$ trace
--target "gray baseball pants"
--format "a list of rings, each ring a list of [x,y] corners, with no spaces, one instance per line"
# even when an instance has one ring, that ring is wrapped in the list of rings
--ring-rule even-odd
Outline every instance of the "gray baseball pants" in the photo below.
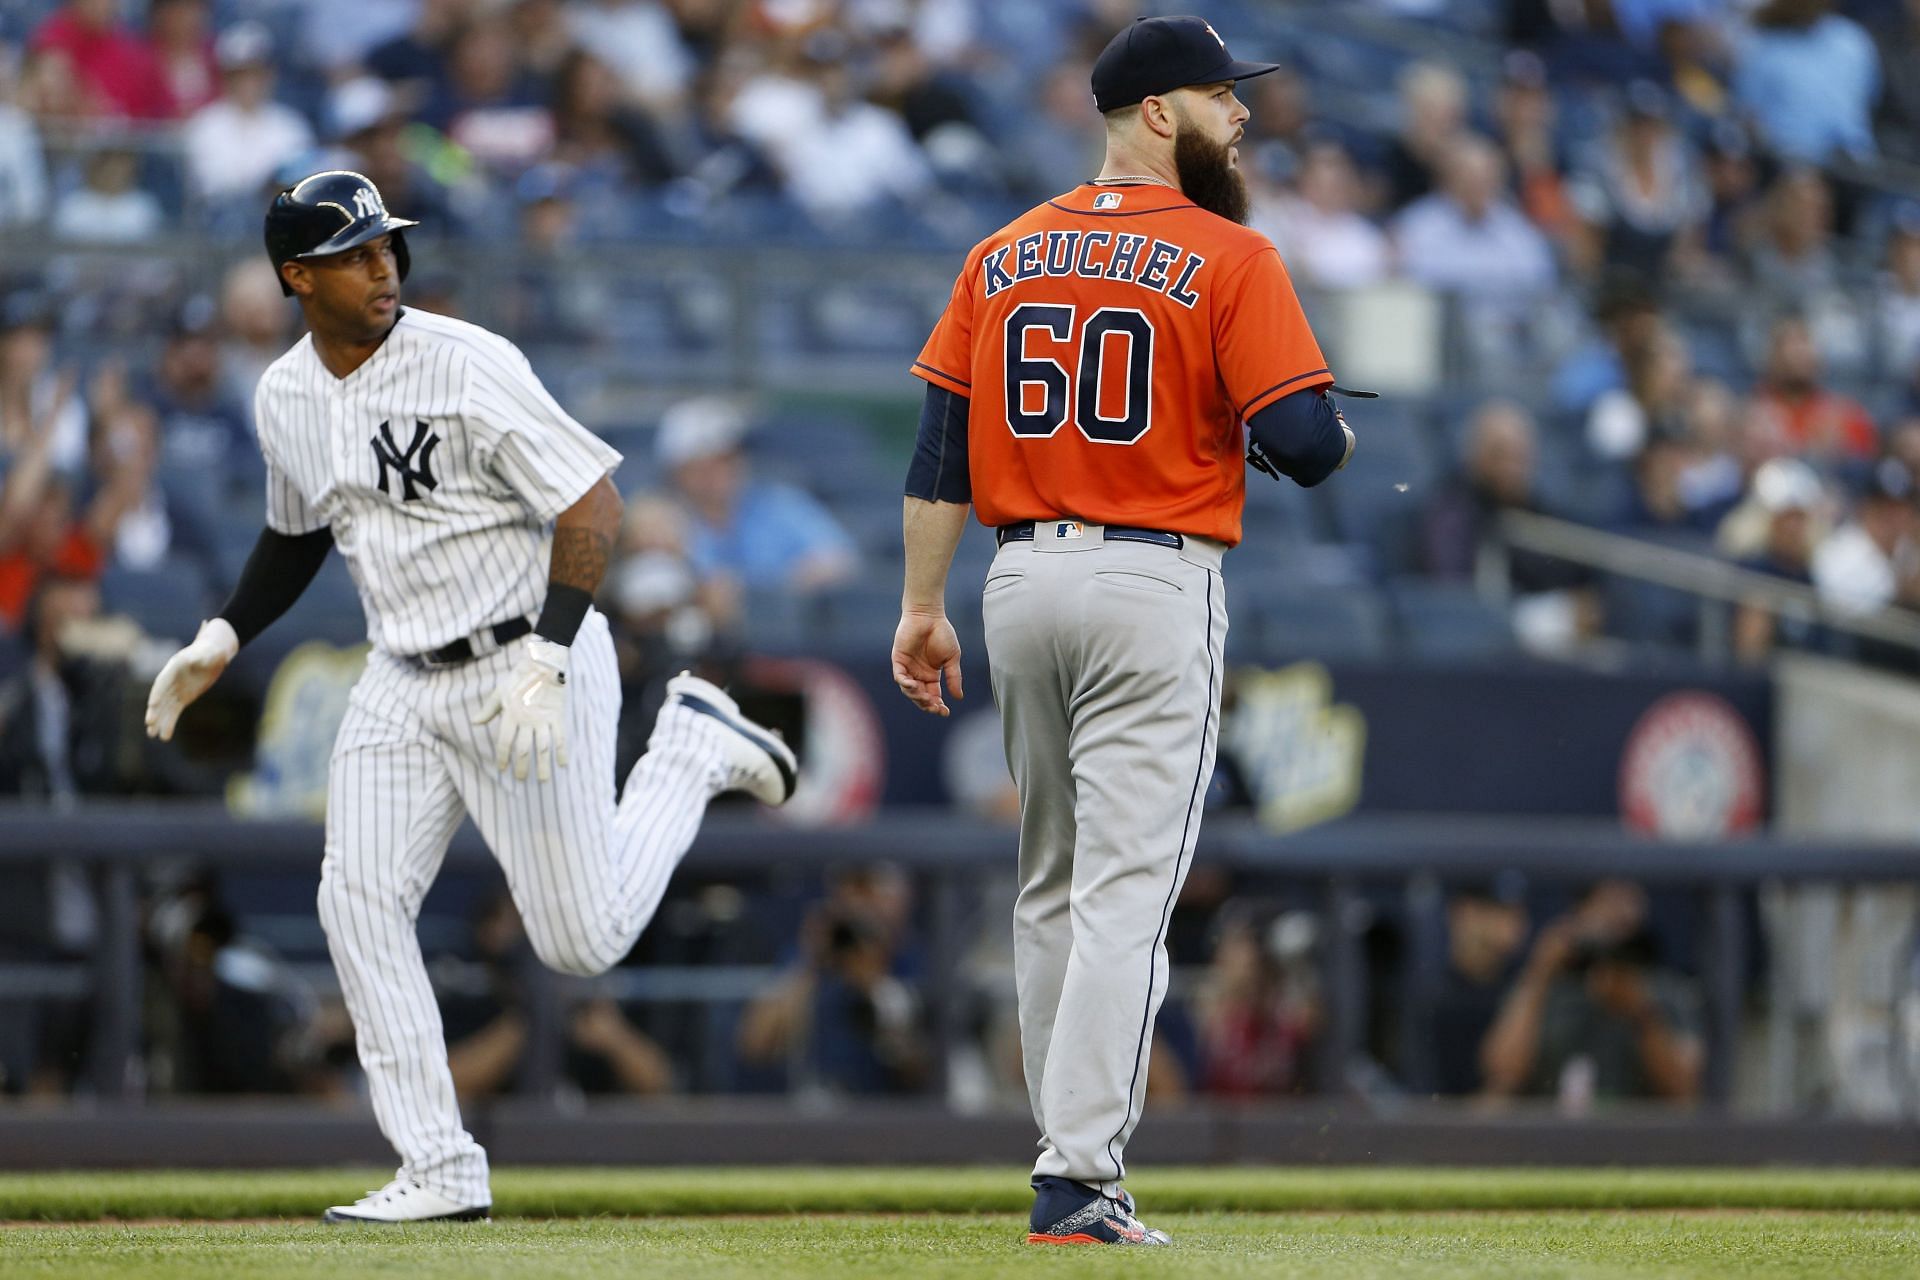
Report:
[[[1124,1149],[1141,1116],[1154,1020],[1169,983],[1165,939],[1170,914],[1188,870],[1215,757],[1227,619],[1220,567],[1223,544],[1189,537],[1182,549],[1106,538],[1102,527],[1057,521],[1038,524],[1034,541],[1010,541],[1000,548],[983,588],[984,618],[994,694],[1003,718],[1006,752],[1021,799],[1020,884],[1013,926],[1025,1078],[1042,1141],[1035,1174],[1063,1176],[1116,1193],[1125,1174]]]

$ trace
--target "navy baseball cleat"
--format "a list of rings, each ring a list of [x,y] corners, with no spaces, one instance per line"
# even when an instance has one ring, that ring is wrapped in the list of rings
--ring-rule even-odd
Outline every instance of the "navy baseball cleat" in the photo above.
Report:
[[[1048,1176],[1033,1179],[1036,1198],[1030,1221],[1029,1245],[1122,1245],[1155,1246],[1171,1244],[1167,1233],[1147,1227],[1137,1220],[1133,1198],[1123,1190],[1118,1198],[1105,1196],[1095,1188],[1065,1178]]]
[[[797,780],[797,760],[792,750],[777,735],[743,716],[734,700],[712,683],[684,671],[667,683],[667,706],[677,706],[699,715],[709,716],[731,731],[726,740],[727,789],[743,790],[770,806],[779,806],[792,796]]]

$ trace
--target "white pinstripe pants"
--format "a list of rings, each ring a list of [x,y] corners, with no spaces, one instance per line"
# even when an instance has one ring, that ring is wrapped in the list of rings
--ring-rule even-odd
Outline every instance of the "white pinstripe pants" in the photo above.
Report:
[[[532,946],[545,963],[564,972],[592,976],[623,959],[651,917],[724,777],[718,723],[670,705],[657,719],[649,745],[615,804],[612,775],[621,692],[607,621],[593,611],[572,646],[567,730],[571,763],[543,784],[532,775],[520,782],[494,765],[494,724],[474,725],[473,718],[520,658],[524,640],[458,667],[429,672],[377,650],[353,692],[332,756],[319,914],[352,1020],[376,1118],[403,1160],[400,1173],[467,1206],[490,1204],[486,1154],[461,1125],[440,1018],[416,935],[417,914],[463,815],[470,814],[505,874]]]

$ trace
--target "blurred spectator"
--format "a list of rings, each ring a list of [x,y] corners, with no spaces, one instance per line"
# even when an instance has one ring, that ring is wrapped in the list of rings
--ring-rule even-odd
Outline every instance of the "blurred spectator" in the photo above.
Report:
[[[420,0],[412,6],[411,27],[373,46],[361,61],[366,72],[399,86],[417,100],[424,101],[445,87],[451,46],[475,8],[475,0]]]
[[[903,6],[890,10],[885,6],[876,6],[873,12],[883,19],[873,34],[873,76],[865,96],[867,100],[898,115],[914,139],[930,150],[951,148],[958,152],[987,145],[979,136],[965,84],[946,72],[914,38],[908,10]]]
[[[1874,28],[1873,35],[1886,86],[1879,102],[1877,114],[1878,139],[1884,151],[1907,161],[1920,160],[1920,0],[1901,0]]]
[[[341,1093],[340,1071],[351,1054],[352,1031],[337,1003],[325,1006],[292,966],[261,940],[247,936],[210,881],[200,880],[154,903],[148,911],[148,951],[158,965],[156,989],[146,1011],[150,1023],[148,1060],[154,1091],[162,1093]]]
[[[829,218],[864,211],[890,199],[903,200],[923,192],[933,178],[926,158],[900,118],[862,98],[843,42],[822,35],[808,41],[801,67],[806,76],[792,102],[801,114],[776,126],[762,141],[782,175],[788,192],[810,212]]]
[[[1760,554],[1744,561],[1744,567],[1802,585],[1811,585],[1813,556],[1822,536],[1824,496],[1818,475],[1805,464],[1793,459],[1777,459],[1763,466],[1754,478],[1752,501],[1766,520],[1765,542]],[[1778,646],[1810,651],[1821,643],[1821,630],[1811,618],[1777,614],[1757,601],[1741,603],[1733,618],[1732,646],[1735,659],[1752,665],[1766,661]]]
[[[218,329],[223,335],[219,354],[223,395],[245,408],[250,432],[254,391],[265,368],[286,351],[296,334],[297,310],[282,294],[277,275],[264,256],[251,255],[229,268],[221,284]]]
[[[1388,149],[1385,162],[1390,207],[1399,209],[1427,196],[1446,182],[1455,163],[1456,143],[1464,129],[1468,108],[1467,84],[1458,71],[1445,64],[1436,62],[1415,62],[1405,69],[1399,79],[1399,119],[1397,132]]]
[[[1778,302],[1800,307],[1837,289],[1838,271],[1834,248],[1833,207],[1831,189],[1820,171],[1809,168],[1792,168],[1782,173],[1766,194],[1764,214],[1758,225],[1759,234],[1751,253],[1750,269],[1755,286]]]
[[[529,1044],[529,1022],[521,989],[527,949],[521,920],[509,894],[500,891],[484,900],[473,923],[474,965],[461,965],[444,960],[435,963],[435,975],[453,1083],[463,1099],[511,1092]],[[586,1093],[661,1094],[673,1088],[673,1066],[662,1048],[632,1025],[614,1001],[596,995],[569,1010],[562,1072],[565,1079]]]
[[[1885,248],[1884,269],[1878,280],[1878,346],[1880,370],[1895,378],[1903,377],[1920,364],[1920,204],[1903,203],[1895,214]]]
[[[652,0],[584,0],[569,7],[568,17],[577,47],[589,50],[613,69],[632,98],[652,108],[671,109],[686,96],[695,68],[678,30],[666,8]]]
[[[1821,359],[1806,318],[1789,314],[1774,322],[1755,400],[1756,411],[1776,417],[1780,434],[1789,447],[1803,456],[1825,460],[1871,458],[1878,450],[1877,428],[1864,407],[1851,397],[1823,387]]]
[[[456,236],[464,229],[447,187],[411,156],[406,142],[407,116],[393,90],[380,80],[364,76],[336,86],[328,102],[335,138],[349,151],[352,165],[376,184],[390,212],[423,224],[414,234],[425,236]]]
[[[145,42],[118,21],[118,0],[68,0],[60,9],[49,15],[34,33],[29,46],[37,53],[58,53],[80,91],[79,109],[88,116],[127,116],[140,121],[172,118],[177,111],[164,71]]]
[[[647,114],[624,101],[619,81],[605,63],[592,53],[577,49],[569,52],[558,68],[554,90],[555,145],[552,159],[583,171],[597,172],[618,182],[654,186],[674,176],[676,164],[662,136]]]
[[[1555,272],[1552,256],[1544,237],[1504,196],[1503,163],[1497,151],[1482,138],[1463,134],[1445,145],[1443,189],[1421,198],[1400,214],[1392,228],[1404,271],[1415,281],[1482,303],[1505,304],[1507,312],[1553,285]]]
[[[174,546],[199,560],[212,581],[224,584],[228,575],[220,554],[222,528],[231,525],[234,514],[255,511],[265,491],[265,469],[249,423],[247,404],[236,396],[222,375],[216,311],[213,301],[203,295],[188,300],[180,308],[156,366],[140,388],[140,397],[157,418],[158,442],[154,480],[162,496]]]
[[[1714,378],[1693,377],[1682,393],[1681,430],[1693,457],[1682,477],[1682,492],[1689,509],[1700,512],[1703,519],[1719,519],[1742,499],[1750,475],[1740,455],[1740,426],[1741,402],[1724,383]]]
[[[1660,435],[1677,440],[1685,439],[1684,419],[1691,376],[1691,358],[1685,343],[1667,324],[1658,323],[1646,333],[1645,340],[1623,351],[1624,386],[1604,392],[1592,402],[1584,428],[1588,450],[1596,457],[1616,462],[1638,455],[1650,439]]]
[[[1361,194],[1358,175],[1350,156],[1339,142],[1325,138],[1310,144],[1301,160],[1295,193],[1257,203],[1249,224],[1273,239],[1294,278],[1308,285],[1336,289],[1376,284],[1390,273],[1391,247],[1384,233],[1356,210]]]
[[[656,452],[678,495],[689,507],[688,556],[703,579],[730,578],[747,587],[809,591],[848,579],[858,565],[853,541],[821,503],[793,486],[751,479],[742,443],[751,423],[742,407],[721,397],[706,397],[681,402],[668,410],[659,427]]]
[[[329,80],[345,79],[359,69],[371,51],[394,37],[404,34],[417,17],[417,7],[411,4],[368,4],[341,5],[306,3],[298,41],[305,62],[324,73]]]
[[[1313,88],[1295,68],[1282,64],[1277,71],[1238,84],[1235,90],[1252,112],[1244,127],[1249,144],[1242,144],[1242,156],[1264,154],[1275,164],[1296,165],[1309,140],[1313,124]],[[1079,111],[1086,113],[1088,104],[1090,65],[1080,65],[1077,82]],[[1087,172],[1097,172],[1097,162]]]
[[[1725,510],[1702,511],[1689,504],[1685,478],[1696,458],[1684,438],[1662,431],[1649,436],[1630,462],[1631,487],[1619,523],[1623,531],[1640,536],[1709,532]]]
[[[14,88],[9,60],[0,54],[0,232],[38,222],[46,212],[48,197],[47,171],[38,129],[31,113],[13,101]]]
[[[1556,103],[1549,89],[1545,65],[1537,55],[1525,50],[1512,50],[1504,58],[1502,79],[1494,107],[1495,133],[1523,213],[1556,240],[1572,230],[1573,220],[1564,180],[1565,167],[1556,135]]]
[[[1527,935],[1529,919],[1516,885],[1494,881],[1462,886],[1449,895],[1446,904],[1447,963],[1427,1008],[1429,1018],[1420,1032],[1431,1061],[1433,1092],[1456,1097],[1480,1092],[1484,1082],[1480,1057],[1481,1045],[1497,1017]]]
[[[223,80],[223,94],[190,117],[183,128],[182,144],[190,182],[198,195],[210,200],[259,195],[273,174],[314,145],[312,132],[303,115],[274,100],[273,46],[266,28],[254,23],[242,23],[222,32],[215,48]]]
[[[214,100],[220,92],[220,74],[211,37],[208,0],[150,0],[147,9],[147,43],[172,100],[172,114],[179,116],[191,114]]]
[[[504,19],[490,17],[473,20],[460,29],[449,48],[446,78],[420,108],[419,119],[443,131],[448,139],[495,173],[519,173],[548,153],[554,144],[554,121],[539,87],[519,66],[511,28]]]
[[[513,29],[515,45],[523,68],[543,81],[557,77],[563,64],[576,48],[567,18],[568,0],[508,0],[506,16]]]
[[[1590,571],[1569,562],[1527,550],[1504,547],[1499,518],[1507,511],[1543,513],[1538,480],[1538,442],[1533,422],[1524,409],[1511,402],[1495,400],[1479,406],[1465,433],[1462,469],[1430,501],[1422,516],[1421,550],[1424,570],[1435,578],[1480,582],[1485,590],[1514,598],[1516,623],[1531,646],[1553,650],[1598,631],[1599,611]],[[1496,572],[1499,580],[1485,581]]]
[[[1557,1097],[1564,1111],[1582,1115],[1593,1099],[1655,1098],[1684,1103],[1698,1098],[1704,1058],[1692,991],[1675,975],[1658,967],[1647,925],[1646,893],[1631,882],[1608,879],[1588,888],[1570,912],[1542,928],[1481,1049],[1481,1062],[1489,1094]]]
[[[1273,921],[1267,937],[1247,918],[1225,920],[1206,974],[1194,998],[1201,1054],[1200,1086],[1206,1092],[1217,1096],[1248,1098],[1300,1092],[1306,1085],[1307,1055],[1321,1023],[1319,994],[1312,968],[1314,921],[1306,913],[1291,913]]]
[[[1630,275],[1613,275],[1602,281],[1595,304],[1596,334],[1565,357],[1553,375],[1552,394],[1556,408],[1584,413],[1605,393],[1627,387],[1627,354],[1647,347],[1662,330],[1660,310],[1648,282]]]
[[[742,1056],[750,1063],[790,1068],[790,1087],[833,1094],[860,1095],[913,1092],[927,1083],[931,1060],[920,998],[911,982],[912,967],[901,949],[912,906],[905,876],[889,866],[844,871],[834,877],[826,898],[811,910],[802,926],[798,959],[786,975],[750,1003],[741,1020],[738,1041]]]
[[[153,408],[130,397],[121,389],[109,400],[96,393],[94,404],[95,422],[90,459],[95,488],[87,516],[111,563],[137,570],[155,569],[175,546],[176,524],[157,478],[158,428]],[[198,549],[212,567],[214,550],[210,536],[201,538]]]
[[[1038,86],[1031,115],[1006,143],[1005,147],[1015,182],[1022,192],[1036,199],[1053,195],[1099,172],[1105,137],[1098,114],[1093,110],[1089,86],[1090,66],[1080,62],[1068,62],[1052,68]],[[1261,120],[1257,111],[1247,128],[1255,129]]]
[[[713,647],[717,632],[738,622],[739,596],[724,579],[701,585],[686,552],[686,516],[673,502],[654,494],[633,494],[627,500],[617,558],[604,584],[602,607],[611,622],[623,691],[615,774],[621,778],[643,752],[668,679],[704,659]]]
[[[1733,86],[1738,105],[1754,120],[1763,139],[1779,156],[1818,164],[1842,155],[1862,159],[1875,153],[1871,123],[1872,105],[1880,90],[1880,67],[1872,40],[1856,22],[1833,11],[1831,0],[1768,0],[1751,17],[1752,29],[1736,44]]]
[[[1915,515],[1913,474],[1899,460],[1888,458],[1875,465],[1851,519],[1822,541],[1814,554],[1811,567],[1812,581],[1824,604],[1845,616],[1865,616],[1897,604],[1911,607],[1920,601],[1920,544],[1916,540],[1920,519]]]
[[[85,161],[85,185],[61,197],[54,207],[49,227],[57,238],[70,241],[101,243],[134,243],[155,237],[165,225],[165,214],[156,198],[139,186],[139,157],[133,150],[102,147]]]
[[[1589,273],[1601,264],[1651,280],[1699,253],[1702,228],[1710,203],[1699,177],[1699,160],[1670,122],[1667,96],[1651,82],[1638,81],[1627,88],[1623,117],[1570,186],[1570,195],[1586,232],[1579,257]]]
[[[84,472],[89,421],[76,370],[54,364],[51,302],[37,292],[23,287],[0,299],[0,472],[5,484],[0,490],[0,542],[8,536],[13,504],[38,483],[37,477],[53,472],[75,483]]]
[[[1733,121],[1722,120],[1713,126],[1705,140],[1704,175],[1709,197],[1709,208],[1704,225],[1703,246],[1710,259],[1723,268],[1746,261],[1758,238],[1757,216],[1759,211],[1760,170],[1745,130]]]
[[[38,580],[24,614],[23,633],[31,648],[26,668],[0,685],[0,795],[70,804],[83,795],[110,795],[128,792],[132,778],[125,766],[131,721],[130,676],[124,661],[92,655],[82,633],[100,620],[100,595],[93,580],[52,572]]]
[[[1430,501],[1423,515],[1421,545],[1426,573],[1442,579],[1472,580],[1486,551],[1499,540],[1498,517],[1507,510],[1538,511],[1537,476],[1537,440],[1534,424],[1525,410],[1513,402],[1494,400],[1478,406],[1463,436],[1463,466]],[[1520,594],[1567,586],[1565,562],[1550,560],[1537,561],[1524,551],[1511,564],[1509,585]]]

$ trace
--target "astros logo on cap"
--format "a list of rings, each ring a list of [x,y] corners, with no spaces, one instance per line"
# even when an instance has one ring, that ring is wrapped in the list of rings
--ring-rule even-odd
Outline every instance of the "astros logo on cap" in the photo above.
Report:
[[[1226,48],[1224,41],[1210,24],[1203,22],[1203,25],[1209,34],[1213,36],[1220,45],[1223,50]]]

